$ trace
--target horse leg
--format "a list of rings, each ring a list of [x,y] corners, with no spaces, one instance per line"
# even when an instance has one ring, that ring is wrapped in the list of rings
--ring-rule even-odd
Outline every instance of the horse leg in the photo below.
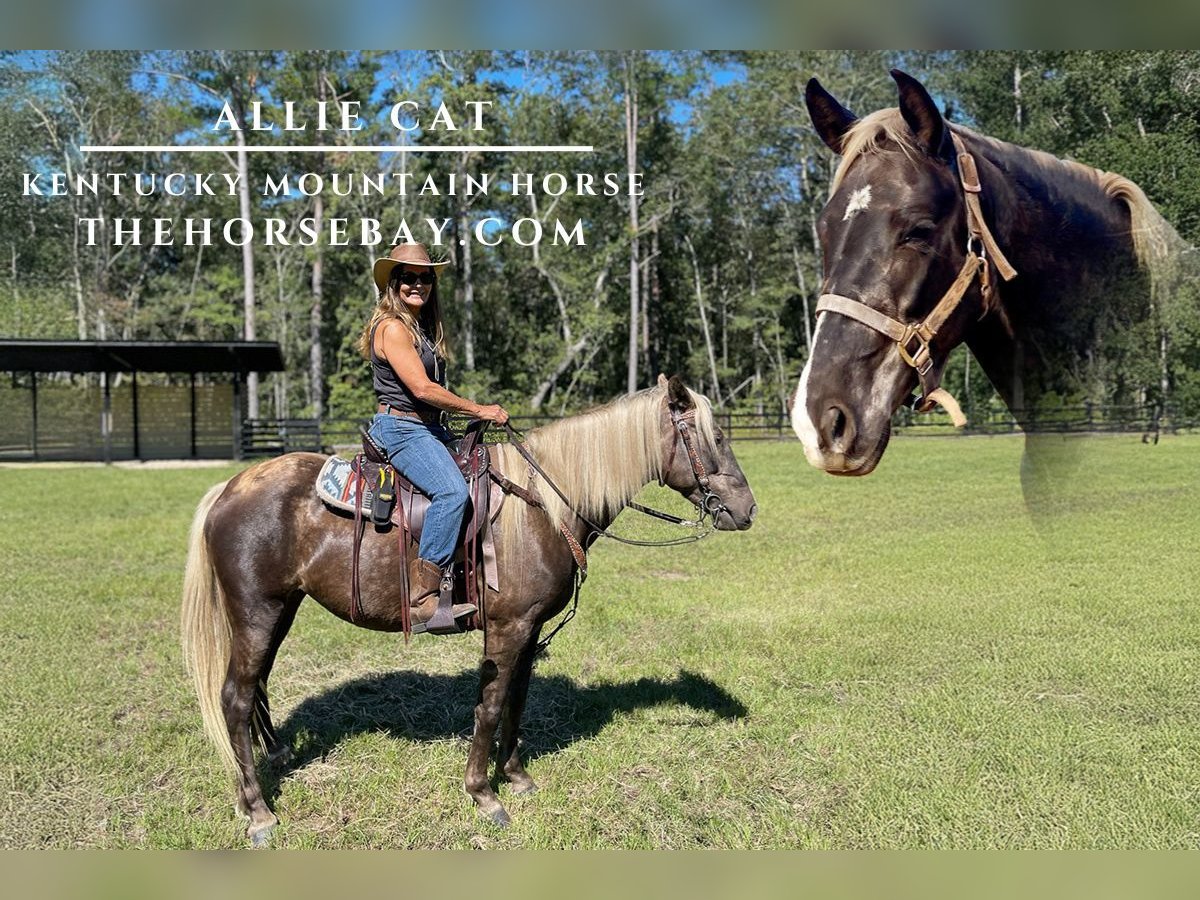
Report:
[[[290,761],[292,754],[291,747],[281,743],[271,720],[267,685],[280,646],[291,628],[304,593],[298,592],[290,598],[274,629],[266,658],[255,688],[252,717],[252,725],[254,732],[259,738],[268,763],[274,766],[284,766]]]
[[[538,790],[537,785],[525,770],[519,755],[520,726],[527,697],[534,661],[537,654],[538,629],[535,629],[518,660],[512,683],[509,688],[500,728],[498,763],[502,775],[510,783],[513,795],[530,795]]]
[[[469,753],[464,786],[466,792],[475,802],[481,814],[489,818],[497,825],[506,826],[511,820],[489,782],[488,767],[495,734],[521,654],[529,639],[529,627],[523,627],[506,634],[499,629],[488,635],[488,642],[492,644],[491,652],[486,652],[481,665],[479,699],[475,711],[475,729]]]
[[[278,602],[273,606],[263,605],[254,616],[246,616],[234,622],[230,656],[225,683],[222,690],[222,707],[237,766],[238,782],[238,810],[251,820],[246,832],[254,846],[266,846],[271,831],[278,822],[265,801],[255,768],[251,722],[256,691],[269,661],[273,659],[271,651],[277,625],[291,607],[286,602]],[[253,604],[242,602],[239,608],[248,610]],[[237,598],[230,598],[232,605],[238,605]]]

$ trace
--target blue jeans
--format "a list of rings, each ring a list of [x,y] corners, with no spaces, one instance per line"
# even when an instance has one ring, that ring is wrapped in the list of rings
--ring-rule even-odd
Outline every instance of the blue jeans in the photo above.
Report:
[[[445,444],[455,437],[441,425],[429,425],[419,420],[379,413],[375,416],[369,429],[370,436],[386,451],[393,466],[406,478],[430,498],[431,504],[426,514],[419,545],[419,557],[444,568],[451,562],[468,500],[468,490],[464,479]]]

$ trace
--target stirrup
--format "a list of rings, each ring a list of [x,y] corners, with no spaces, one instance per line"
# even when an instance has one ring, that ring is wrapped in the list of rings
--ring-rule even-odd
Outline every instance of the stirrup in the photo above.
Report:
[[[413,625],[411,629],[412,634],[428,633],[438,635],[463,633],[464,629],[459,624],[458,620],[471,615],[477,611],[477,607],[473,604],[453,604],[450,609],[445,610],[445,616],[440,606],[428,622]]]
[[[454,583],[451,571],[448,567],[444,572],[441,580],[437,607],[428,621],[412,626],[411,634],[429,633],[437,635],[462,633],[464,629],[459,627],[458,620],[476,612],[477,608],[474,604],[456,604],[452,603]]]

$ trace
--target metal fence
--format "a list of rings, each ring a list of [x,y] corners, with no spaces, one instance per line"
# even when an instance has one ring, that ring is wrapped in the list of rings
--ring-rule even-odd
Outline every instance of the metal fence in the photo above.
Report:
[[[322,421],[315,419],[288,418],[284,419],[250,419],[243,421],[241,433],[241,454],[246,457],[270,456],[297,451],[307,451],[322,452],[327,446],[327,439],[332,433],[341,436],[341,432],[323,432]]]
[[[1018,417],[1003,407],[972,411],[964,434],[1004,434],[1022,431],[1017,419],[1026,419],[1031,425],[1025,430],[1054,433],[1171,433],[1200,429],[1200,420],[1181,416],[1172,406],[1162,410],[1154,406],[1112,406],[1085,404],[1022,412]],[[261,419],[244,422],[242,452],[247,457],[271,455],[297,450],[332,452],[353,449],[361,444],[360,430],[368,425],[369,419]],[[795,438],[789,417],[783,412],[769,413],[718,411],[714,416],[725,433],[735,440],[774,440]],[[918,414],[902,408],[893,419],[895,432],[916,437],[958,433],[945,413]],[[514,425],[525,432],[563,417],[549,415],[514,416]],[[462,417],[451,417],[451,428],[459,432],[468,420]],[[490,439],[503,440],[503,430],[490,430]]]
[[[170,382],[120,374],[104,385],[87,376],[34,379],[24,373],[0,379],[0,461],[90,460],[95,461],[201,458],[226,459],[236,454],[233,423],[236,419],[234,389],[230,383],[199,383],[194,379]]]

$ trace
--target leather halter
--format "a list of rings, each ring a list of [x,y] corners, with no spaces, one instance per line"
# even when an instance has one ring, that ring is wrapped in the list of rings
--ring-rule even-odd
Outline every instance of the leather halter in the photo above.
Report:
[[[950,132],[957,155],[958,173],[964,195],[968,233],[966,258],[955,280],[930,313],[921,322],[910,324],[891,317],[858,300],[835,294],[822,294],[815,312],[833,312],[855,320],[893,339],[903,361],[917,371],[922,395],[914,402],[917,412],[929,412],[938,402],[946,409],[956,428],[967,423],[956,400],[940,386],[941,372],[935,371],[930,344],[957,307],[977,276],[986,306],[992,290],[991,269],[993,265],[1006,282],[1018,274],[998,246],[984,218],[980,202],[981,186],[975,161],[958,134]]]

